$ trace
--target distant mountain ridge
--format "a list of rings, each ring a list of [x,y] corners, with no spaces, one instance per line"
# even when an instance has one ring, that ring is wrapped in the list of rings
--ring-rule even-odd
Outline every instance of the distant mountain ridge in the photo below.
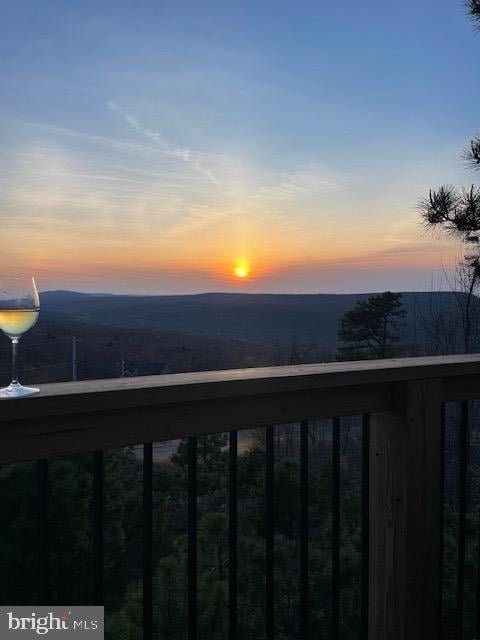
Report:
[[[337,330],[342,315],[360,301],[376,294],[273,294],[211,293],[188,295],[128,295],[80,293],[71,291],[48,291],[41,294],[42,312],[66,321],[70,318],[78,322],[133,328],[147,328],[193,335],[216,336],[265,342],[275,341],[285,343],[295,341],[302,343],[315,342],[327,348],[335,348],[337,343]],[[456,304],[454,292],[404,292],[403,303],[410,316],[406,329],[406,336],[412,335],[412,312],[418,313],[433,305],[437,308],[453,309]]]

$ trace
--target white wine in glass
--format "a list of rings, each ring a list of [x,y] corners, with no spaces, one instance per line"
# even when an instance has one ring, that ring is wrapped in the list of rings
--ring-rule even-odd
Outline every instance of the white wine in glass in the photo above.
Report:
[[[34,278],[24,277],[16,277],[4,278],[0,277],[0,328],[12,342],[12,380],[9,386],[0,390],[0,399],[25,397],[39,392],[38,388],[24,387],[19,383],[17,374],[18,354],[18,346],[21,336],[34,326],[38,319],[40,308],[39,297]]]

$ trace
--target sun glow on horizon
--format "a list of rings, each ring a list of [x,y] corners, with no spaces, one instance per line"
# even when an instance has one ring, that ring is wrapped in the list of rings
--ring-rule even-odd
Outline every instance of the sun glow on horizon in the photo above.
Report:
[[[234,276],[239,279],[245,279],[249,277],[250,273],[250,266],[247,260],[242,258],[237,261],[234,266],[233,271]]]

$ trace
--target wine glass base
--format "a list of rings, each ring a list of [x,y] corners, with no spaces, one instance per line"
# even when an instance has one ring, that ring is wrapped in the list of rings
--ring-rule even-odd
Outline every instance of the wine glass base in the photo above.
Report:
[[[0,389],[0,399],[11,399],[27,397],[39,393],[40,390],[38,388],[26,387],[17,382],[12,382],[9,386],[2,389]]]

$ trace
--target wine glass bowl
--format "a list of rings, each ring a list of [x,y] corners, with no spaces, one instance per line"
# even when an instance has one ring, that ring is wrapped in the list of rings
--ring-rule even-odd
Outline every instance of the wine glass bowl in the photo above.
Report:
[[[24,397],[38,393],[40,389],[25,387],[18,382],[17,372],[18,354],[18,344],[21,336],[34,326],[38,319],[40,308],[39,297],[34,278],[17,276],[8,278],[0,278],[0,329],[12,342],[12,380],[9,386],[0,390],[0,399]]]

